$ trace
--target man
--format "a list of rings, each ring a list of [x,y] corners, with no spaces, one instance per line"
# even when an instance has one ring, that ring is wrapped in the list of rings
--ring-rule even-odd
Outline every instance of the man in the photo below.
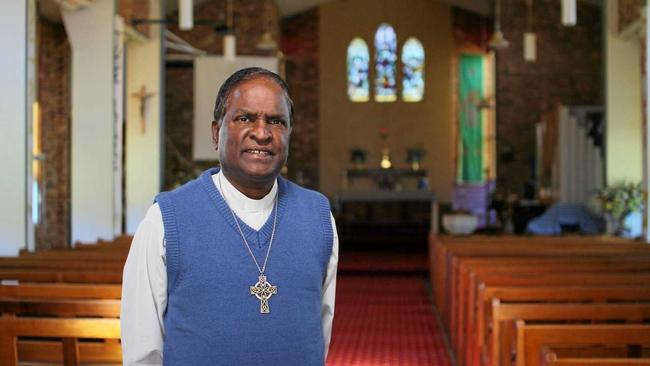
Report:
[[[121,319],[123,356],[125,365],[155,364],[180,365],[323,365],[329,345],[334,309],[334,300],[338,254],[338,239],[327,199],[319,193],[304,189],[278,176],[286,161],[293,118],[293,106],[285,82],[276,74],[260,68],[248,68],[236,72],[226,80],[219,90],[212,125],[212,138],[219,157],[221,169],[210,169],[196,179],[173,191],[160,194],[136,232],[124,270]]]

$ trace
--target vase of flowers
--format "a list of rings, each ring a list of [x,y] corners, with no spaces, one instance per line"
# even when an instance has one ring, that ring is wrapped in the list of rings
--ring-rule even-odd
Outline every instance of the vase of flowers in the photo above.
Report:
[[[623,181],[619,181],[598,191],[598,196],[603,208],[607,222],[607,232],[619,236],[624,236],[629,230],[624,223],[629,214],[642,211],[644,204],[645,192],[642,188],[641,183],[636,183]]]

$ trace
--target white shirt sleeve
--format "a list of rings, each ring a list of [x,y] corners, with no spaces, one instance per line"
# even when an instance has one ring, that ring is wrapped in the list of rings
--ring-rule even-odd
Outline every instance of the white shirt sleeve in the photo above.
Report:
[[[165,262],[164,231],[161,212],[158,205],[154,204],[148,211],[144,219],[140,224],[133,239],[123,273],[121,312],[121,329],[123,364],[128,366],[135,365],[162,365],[163,359],[163,346],[164,328],[163,317],[167,304],[167,276]]]
[[[334,217],[331,214],[331,219],[333,234],[333,239],[332,252],[328,263],[326,276],[323,288],[321,318],[325,344],[325,358],[327,358],[330,344],[335,305],[336,283],[336,276],[337,274],[339,241]]]
[[[162,365],[163,355],[164,323],[163,318],[167,304],[167,275],[165,261],[164,227],[159,206],[155,203],[149,210],[136,231],[123,272],[121,312],[121,329],[123,364],[127,366],[148,365]],[[325,358],[329,350],[334,312],[336,285],[336,275],[338,263],[338,236],[333,216],[331,216],[333,235],[333,244],[322,292],[322,305],[321,318],[325,344]]]

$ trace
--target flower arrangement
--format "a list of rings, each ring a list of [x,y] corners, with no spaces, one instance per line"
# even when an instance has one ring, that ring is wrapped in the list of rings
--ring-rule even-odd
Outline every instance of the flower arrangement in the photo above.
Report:
[[[645,191],[643,189],[641,183],[636,183],[623,181],[619,181],[598,191],[598,198],[602,204],[604,213],[610,216],[617,225],[618,231],[625,231],[624,221],[629,214],[642,210],[644,206]]]
[[[389,131],[388,127],[381,127],[379,130],[379,134],[383,141],[385,142],[387,139],[389,135]]]

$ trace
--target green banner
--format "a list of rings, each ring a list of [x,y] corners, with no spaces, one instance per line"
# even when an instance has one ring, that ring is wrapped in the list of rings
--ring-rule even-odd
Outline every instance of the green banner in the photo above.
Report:
[[[484,61],[482,55],[461,55],[459,68],[460,76],[459,100],[460,102],[460,143],[459,152],[460,178],[462,182],[482,182],[484,178],[482,155],[483,151],[483,117],[479,105],[484,98],[483,91]]]

